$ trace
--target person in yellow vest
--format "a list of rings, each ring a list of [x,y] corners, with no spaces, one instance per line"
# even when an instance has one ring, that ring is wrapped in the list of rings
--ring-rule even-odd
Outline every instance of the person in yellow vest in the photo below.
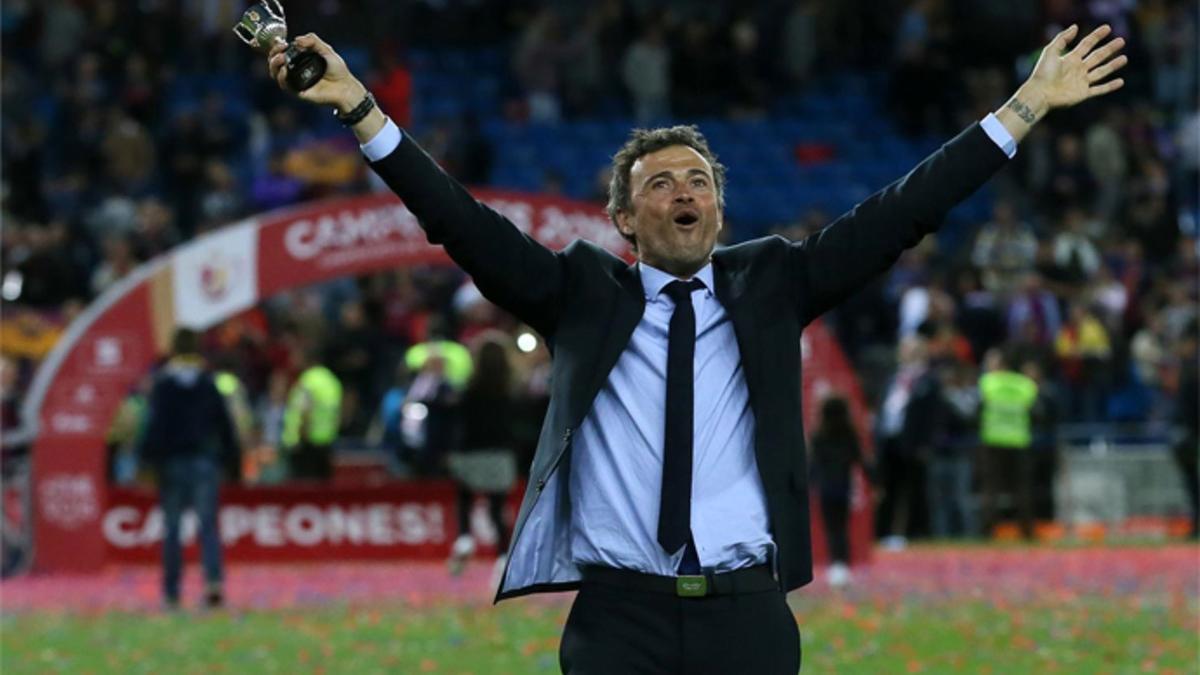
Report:
[[[432,356],[439,356],[444,362],[444,373],[446,381],[457,391],[465,388],[473,372],[473,359],[469,349],[464,345],[452,340],[442,339],[432,339],[415,345],[406,350],[404,357],[405,363],[410,372],[417,373],[423,369],[427,360]]]
[[[338,378],[325,366],[315,363],[315,359],[306,358],[306,365],[289,392],[284,417],[281,441],[288,459],[289,472],[291,479],[328,480],[332,477],[332,447],[338,436],[341,414],[342,386]]]
[[[999,521],[1001,495],[1007,495],[1015,505],[1023,536],[1032,537],[1032,520],[1033,502],[1031,445],[1033,439],[1031,413],[1038,396],[1038,386],[1033,379],[1014,370],[1000,351],[994,349],[985,354],[984,373],[979,382],[980,402],[980,437],[982,444],[981,471],[983,522],[989,532]]]
[[[137,481],[137,458],[135,452],[136,445],[144,429],[148,401],[147,397],[153,382],[152,377],[146,376],[135,385],[120,405],[105,437],[107,456],[107,478],[111,484],[128,484]]]

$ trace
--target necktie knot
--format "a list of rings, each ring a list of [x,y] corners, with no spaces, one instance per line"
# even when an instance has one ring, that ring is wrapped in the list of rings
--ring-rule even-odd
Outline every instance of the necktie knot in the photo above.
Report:
[[[664,287],[663,292],[670,297],[677,306],[685,301],[690,301],[690,294],[695,290],[704,288],[704,283],[697,278],[694,278],[688,281],[680,280],[673,281],[669,283]]]

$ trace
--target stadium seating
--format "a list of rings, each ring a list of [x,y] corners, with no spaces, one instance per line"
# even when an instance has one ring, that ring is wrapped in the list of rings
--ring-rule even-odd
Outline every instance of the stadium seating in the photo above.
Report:
[[[714,119],[678,120],[697,123],[729,170],[727,215],[738,239],[762,234],[772,227],[793,221],[810,208],[818,208],[833,216],[853,206],[874,191],[901,177],[944,138],[905,139],[893,127],[876,92],[884,91],[882,74],[841,74],[800,93],[779,97],[767,117],[745,120]],[[496,149],[491,183],[500,188],[537,191],[550,171],[559,177],[566,196],[585,199],[595,198],[596,176],[636,123],[625,115],[547,125],[506,119],[503,115],[508,73],[502,52],[494,49],[414,51],[407,57],[414,76],[414,132],[472,113],[481,120],[483,132]],[[986,193],[964,204],[954,215],[974,223],[986,218],[991,206]],[[799,158],[799,146],[826,146],[824,156]]]

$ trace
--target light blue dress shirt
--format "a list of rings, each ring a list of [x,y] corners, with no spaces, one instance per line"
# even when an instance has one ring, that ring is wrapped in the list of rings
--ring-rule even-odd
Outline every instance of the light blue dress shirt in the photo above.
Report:
[[[674,302],[661,290],[676,277],[639,262],[638,268],[646,300],[644,314],[574,437],[570,464],[571,524],[571,558],[577,565],[596,564],[662,575],[674,575],[683,556],[683,548],[669,556],[656,541],[662,480],[668,336]],[[769,561],[775,548],[769,532],[767,505],[753,450],[755,425],[732,323],[714,294],[711,262],[695,275],[705,285],[691,294],[696,320],[696,340],[694,356],[695,395],[691,529],[702,569],[726,571]]]

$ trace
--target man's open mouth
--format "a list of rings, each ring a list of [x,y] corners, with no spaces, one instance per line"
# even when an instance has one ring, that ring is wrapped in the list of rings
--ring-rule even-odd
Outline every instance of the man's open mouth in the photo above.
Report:
[[[674,215],[673,222],[679,225],[692,225],[699,221],[699,214],[693,211],[683,211]]]

